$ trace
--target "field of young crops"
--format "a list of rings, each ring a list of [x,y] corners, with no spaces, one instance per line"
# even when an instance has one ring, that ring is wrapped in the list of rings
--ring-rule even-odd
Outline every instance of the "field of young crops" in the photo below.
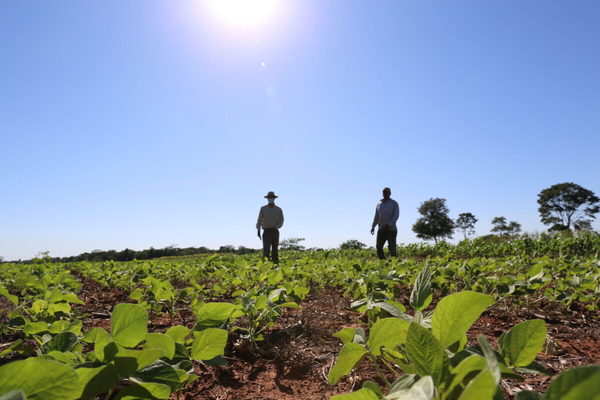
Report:
[[[55,263],[40,258],[31,263],[0,263],[0,399],[305,399],[369,400],[382,399],[600,399],[600,237],[592,233],[574,238],[517,239],[510,241],[466,241],[456,245],[401,245],[397,259],[379,261],[372,250],[283,252],[280,266],[262,260],[257,253],[243,256],[224,254],[155,259],[150,261]]]

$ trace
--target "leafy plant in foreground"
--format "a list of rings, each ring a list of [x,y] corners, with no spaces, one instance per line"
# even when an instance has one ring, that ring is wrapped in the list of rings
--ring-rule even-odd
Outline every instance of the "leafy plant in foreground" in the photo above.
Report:
[[[494,302],[489,295],[466,291],[447,296],[440,300],[432,315],[430,329],[414,320],[410,322],[400,318],[383,318],[374,323],[367,338],[361,328],[346,328],[335,335],[342,340],[343,345],[335,365],[329,372],[328,381],[334,385],[343,375],[349,373],[365,356],[372,362],[387,387],[388,394],[384,396],[382,390],[373,383],[362,389],[361,395],[370,393],[374,398],[399,399],[496,399],[501,395],[498,384],[501,376],[520,379],[516,372],[537,373],[546,373],[545,369],[535,361],[536,355],[542,350],[546,337],[545,323],[541,319],[522,322],[500,337],[500,352],[495,352],[483,337],[479,337],[479,346],[466,348],[467,340],[466,333],[484,310]],[[398,378],[390,384],[383,372],[384,367]],[[335,400],[359,398],[354,394],[335,396]]]
[[[265,339],[262,333],[266,328],[273,326],[274,322],[281,316],[283,308],[301,308],[298,304],[292,301],[287,298],[285,288],[279,288],[265,293],[261,290],[247,292],[240,298],[240,310],[244,318],[241,323],[234,328],[234,330],[242,332],[241,339],[249,341],[255,350],[257,347],[257,342]]]
[[[193,374],[192,359],[208,363],[223,354],[227,339],[227,331],[215,327],[193,332],[182,326],[171,327],[164,333],[147,333],[148,314],[141,306],[132,304],[117,304],[114,309],[111,318],[111,329],[110,333],[101,328],[94,328],[81,339],[92,347],[91,351],[83,354],[78,346],[79,337],[69,332],[57,336],[47,344],[43,355],[9,363],[0,368],[0,394],[12,398],[47,399],[90,399],[102,394],[108,399],[167,399],[172,393],[198,377]]]

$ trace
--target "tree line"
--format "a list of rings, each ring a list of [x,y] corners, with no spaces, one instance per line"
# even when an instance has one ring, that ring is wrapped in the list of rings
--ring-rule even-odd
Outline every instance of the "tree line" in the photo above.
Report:
[[[86,252],[75,256],[63,257],[51,257],[48,252],[40,252],[33,260],[13,261],[14,262],[22,262],[27,263],[42,260],[52,262],[73,262],[88,261],[92,262],[146,260],[164,257],[187,256],[199,254],[224,253],[243,254],[249,254],[258,250],[241,246],[237,247],[229,245],[225,245],[215,249],[211,249],[203,246],[195,247],[178,248],[173,246],[158,249],[151,247],[148,249],[138,251],[127,248],[121,251],[113,250],[95,250],[90,252]],[[0,262],[4,261],[0,257]]]
[[[592,230],[592,223],[600,209],[600,200],[593,192],[574,183],[567,182],[554,185],[541,191],[538,195],[538,210],[542,224],[549,225],[549,231],[587,231]],[[442,198],[432,198],[422,203],[418,209],[421,216],[414,224],[412,228],[418,238],[436,241],[451,238],[456,230],[462,231],[465,239],[475,232],[474,226],[479,220],[470,212],[460,213],[456,220],[450,218],[446,200]],[[518,234],[521,230],[521,225],[515,221],[507,221],[506,217],[500,216],[492,219],[492,232],[508,236]]]

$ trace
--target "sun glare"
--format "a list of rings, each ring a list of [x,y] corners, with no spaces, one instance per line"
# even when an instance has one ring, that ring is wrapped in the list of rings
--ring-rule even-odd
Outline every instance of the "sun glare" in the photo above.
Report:
[[[265,24],[273,17],[278,7],[278,3],[282,0],[208,0],[208,4],[211,11],[220,22],[231,25],[234,27],[251,28]]]

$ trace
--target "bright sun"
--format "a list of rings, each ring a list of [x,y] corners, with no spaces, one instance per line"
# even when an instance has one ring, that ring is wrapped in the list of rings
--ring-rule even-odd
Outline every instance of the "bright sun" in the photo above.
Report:
[[[282,0],[208,0],[208,5],[212,12],[221,22],[229,24],[235,27],[253,28],[262,25],[272,18],[278,7],[278,3]]]

